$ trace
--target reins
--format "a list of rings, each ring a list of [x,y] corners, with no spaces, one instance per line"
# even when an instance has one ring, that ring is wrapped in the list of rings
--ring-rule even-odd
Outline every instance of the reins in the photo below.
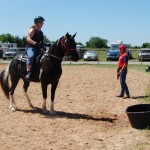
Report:
[[[56,56],[48,53],[44,54],[47,56],[52,56],[52,57],[57,59],[62,60],[62,58]]]

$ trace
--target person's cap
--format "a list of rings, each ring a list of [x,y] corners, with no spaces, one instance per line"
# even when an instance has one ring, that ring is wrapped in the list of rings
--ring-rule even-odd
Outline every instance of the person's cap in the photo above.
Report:
[[[126,46],[125,45],[121,45],[117,48],[122,49],[125,51],[126,51]]]

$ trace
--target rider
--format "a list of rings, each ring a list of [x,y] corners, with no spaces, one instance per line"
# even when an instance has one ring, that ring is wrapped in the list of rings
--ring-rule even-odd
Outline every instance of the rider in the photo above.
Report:
[[[35,57],[38,52],[42,46],[42,45],[44,38],[43,31],[42,33],[41,29],[45,20],[42,16],[39,16],[35,17],[34,21],[34,25],[30,27],[28,32],[27,39],[27,44],[28,42],[26,51],[27,53],[27,62],[26,66],[27,68],[27,72],[26,79],[29,80],[30,80],[31,74],[31,69],[33,64],[35,60]]]

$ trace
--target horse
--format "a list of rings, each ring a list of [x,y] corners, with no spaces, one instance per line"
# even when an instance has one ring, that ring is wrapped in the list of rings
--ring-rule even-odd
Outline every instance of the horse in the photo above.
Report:
[[[27,91],[31,81],[32,82],[40,82],[41,84],[43,99],[42,109],[43,113],[48,113],[48,112],[53,115],[57,113],[55,112],[54,107],[54,103],[55,93],[58,83],[59,80],[62,74],[62,66],[61,66],[64,55],[67,54],[68,58],[72,61],[78,61],[79,59],[78,53],[76,49],[76,44],[75,40],[76,32],[74,35],[70,35],[67,31],[67,33],[50,46],[49,49],[44,52],[40,58],[40,60],[38,64],[34,65],[34,66],[38,66],[36,70],[39,70],[34,72],[32,68],[32,74],[30,82],[29,82],[25,77],[26,73],[27,73],[26,68],[26,59],[18,54],[17,56],[13,58],[7,67],[7,68],[2,71],[0,75],[0,84],[3,92],[7,99],[9,99],[10,103],[10,110],[13,112],[17,110],[13,96],[14,94],[15,89],[20,79],[22,79],[24,84],[23,85],[23,90],[25,93],[26,98],[30,107],[34,108],[28,95]],[[46,106],[47,94],[47,88],[50,83],[51,85],[51,101],[50,110],[47,110]],[[11,86],[9,86],[9,83],[11,83]],[[35,68],[37,67],[32,67]]]

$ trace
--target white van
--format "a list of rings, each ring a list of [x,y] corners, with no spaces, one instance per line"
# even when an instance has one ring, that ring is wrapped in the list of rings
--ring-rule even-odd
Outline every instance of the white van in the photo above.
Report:
[[[146,60],[150,60],[150,48],[142,48],[136,52],[138,52],[138,57],[139,61]]]

